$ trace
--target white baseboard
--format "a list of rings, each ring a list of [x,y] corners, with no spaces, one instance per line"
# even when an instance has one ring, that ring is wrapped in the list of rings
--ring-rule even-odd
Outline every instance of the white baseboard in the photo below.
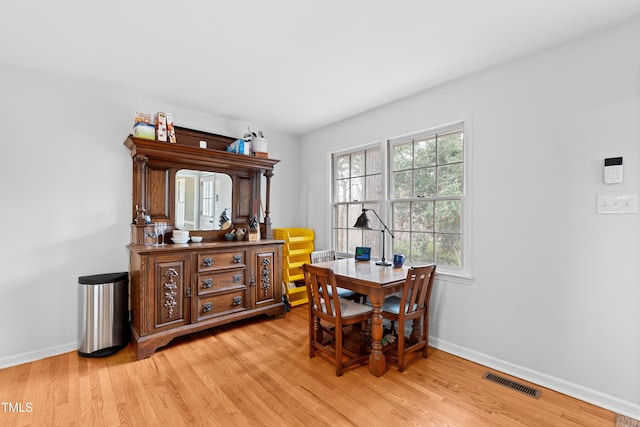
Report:
[[[77,350],[78,348],[78,341],[57,346],[42,349],[32,352],[23,353],[6,357],[0,358],[0,369],[18,365],[35,361]]]
[[[631,418],[640,419],[640,405],[635,404],[568,381],[558,378],[501,360],[476,351],[459,346],[440,339],[430,337],[428,345],[443,351],[510,375],[558,392]]]

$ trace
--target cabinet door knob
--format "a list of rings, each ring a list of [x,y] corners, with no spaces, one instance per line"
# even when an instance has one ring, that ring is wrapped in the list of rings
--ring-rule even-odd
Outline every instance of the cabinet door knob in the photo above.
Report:
[[[204,313],[205,313],[209,312],[213,310],[213,304],[210,302],[203,304],[202,311]]]
[[[250,282],[250,286],[255,286],[256,283],[255,278],[256,277],[252,276]]]

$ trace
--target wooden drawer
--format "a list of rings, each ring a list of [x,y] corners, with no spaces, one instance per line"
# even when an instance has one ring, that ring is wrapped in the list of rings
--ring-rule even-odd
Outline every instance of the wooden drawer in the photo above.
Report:
[[[246,286],[246,269],[242,268],[219,272],[209,273],[201,273],[197,275],[198,285],[198,295],[202,295],[222,291],[247,287]]]
[[[198,320],[201,320],[215,316],[246,310],[246,289],[241,289],[239,290],[222,294],[217,294],[209,296],[198,297]]]
[[[198,271],[209,271],[228,268],[233,268],[244,267],[246,264],[246,249],[239,249],[234,251],[214,252],[199,252],[197,256],[198,258]]]

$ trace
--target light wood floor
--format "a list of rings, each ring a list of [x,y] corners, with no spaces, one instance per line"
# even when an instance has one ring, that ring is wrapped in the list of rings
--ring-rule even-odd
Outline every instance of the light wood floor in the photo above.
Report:
[[[80,358],[73,352],[35,362],[0,370],[0,402],[18,403],[24,412],[16,413],[4,404],[0,409],[0,425],[65,426],[121,425],[148,426],[212,425],[217,426],[399,426],[412,425],[447,426],[613,426],[615,415],[611,412],[543,388],[538,400],[482,379],[487,368],[434,349],[430,350],[429,359],[417,361],[401,374],[393,366],[380,378],[371,376],[366,367],[358,367],[337,378],[332,364],[320,356],[310,360],[306,343],[307,323],[307,305],[295,308],[282,319],[270,320],[259,319],[234,327],[217,328],[176,340],[147,359],[135,362],[131,349],[127,348],[108,358],[94,359]]]

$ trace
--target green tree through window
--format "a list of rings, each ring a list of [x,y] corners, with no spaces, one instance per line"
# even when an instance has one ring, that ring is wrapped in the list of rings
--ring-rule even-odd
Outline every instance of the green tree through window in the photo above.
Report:
[[[461,128],[441,134],[437,133],[416,139],[390,141],[391,192],[392,229],[396,237],[393,241],[393,253],[404,253],[408,261],[415,263],[433,262],[455,268],[461,267],[462,260],[461,243],[461,224],[462,208],[461,199],[464,193],[464,147],[463,130]]]

